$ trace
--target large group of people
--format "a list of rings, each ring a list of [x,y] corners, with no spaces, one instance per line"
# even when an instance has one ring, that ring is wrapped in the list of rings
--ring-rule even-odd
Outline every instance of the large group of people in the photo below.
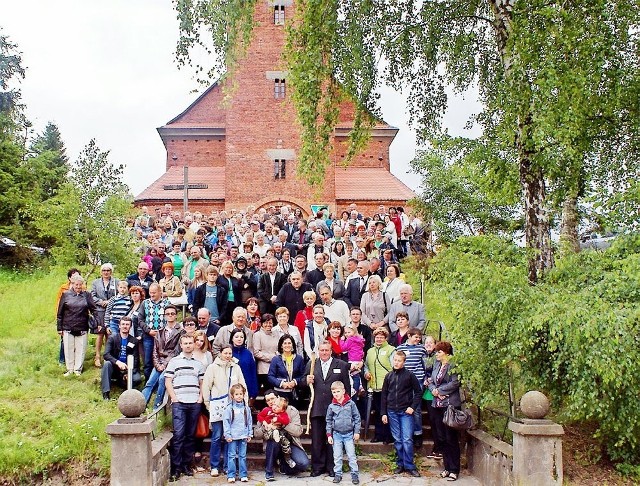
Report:
[[[429,456],[444,461],[443,479],[457,480],[460,460],[456,431],[441,423],[446,406],[460,407],[459,382],[449,360],[451,345],[423,335],[426,322],[424,306],[413,298],[413,288],[403,280],[400,261],[407,251],[408,227],[415,224],[402,209],[380,207],[372,218],[363,217],[353,204],[336,219],[321,210],[307,222],[299,210],[269,208],[258,211],[212,212],[210,216],[174,213],[167,204],[152,218],[145,209],[132,225],[140,244],[140,260],[135,272],[118,281],[111,263],[102,264],[100,278],[86,285],[77,269],[69,269],[68,280],[60,289],[56,326],[61,337],[60,360],[65,363],[65,376],[82,374],[89,333],[96,334],[94,365],[101,368],[101,394],[109,401],[113,384],[136,387],[144,383],[142,393],[149,404],[155,392],[154,410],[171,401],[174,433],[171,449],[171,476],[191,475],[197,457],[195,431],[201,413],[209,417],[211,438],[208,469],[213,477],[226,473],[228,482],[247,481],[246,445],[254,436],[264,438],[266,455],[265,480],[274,480],[277,464],[283,474],[297,474],[310,468],[312,477],[327,473],[336,484],[342,480],[342,456],[347,453],[352,483],[360,483],[354,444],[360,439],[361,425],[369,422],[364,410],[373,412],[375,431],[372,442],[394,443],[397,455],[396,472],[419,476],[414,460],[414,449],[422,446],[421,409],[424,401],[432,424],[434,449]],[[302,430],[299,408],[308,405],[312,442],[309,460],[300,441]],[[267,407],[257,407],[262,395]]]

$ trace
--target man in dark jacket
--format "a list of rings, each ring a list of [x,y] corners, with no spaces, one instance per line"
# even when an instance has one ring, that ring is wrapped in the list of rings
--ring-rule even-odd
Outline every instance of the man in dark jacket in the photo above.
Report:
[[[309,283],[303,282],[303,278],[300,272],[294,271],[290,276],[290,281],[285,284],[278,293],[276,301],[276,307],[285,306],[289,311],[289,324],[293,326],[297,313],[306,307],[303,298],[303,294],[307,291],[313,291],[313,287]]]
[[[279,292],[286,282],[286,278],[282,273],[277,271],[278,260],[272,257],[267,260],[267,271],[262,274],[259,278],[257,290],[258,294],[259,304],[261,314],[269,313],[273,314],[276,309],[276,300]]]
[[[307,364],[305,372],[307,385],[314,384],[314,399],[310,413],[312,442],[311,449],[311,459],[312,469],[311,476],[318,476],[324,472],[328,472],[329,476],[334,477],[333,447],[328,444],[326,430],[326,417],[328,408],[333,399],[331,384],[336,381],[341,381],[347,391],[353,390],[349,373],[350,367],[348,363],[331,357],[331,344],[325,341],[319,345],[318,350],[319,359],[314,363],[314,372],[311,373],[311,361]]]
[[[165,308],[166,326],[158,331],[155,337],[153,353],[153,370],[146,383],[142,393],[148,403],[155,388],[157,387],[157,391],[154,409],[160,407],[164,399],[165,391],[165,377],[164,372],[169,361],[180,353],[180,336],[184,333],[184,329],[181,324],[177,322],[177,307],[170,305]]]
[[[132,387],[136,387],[140,384],[142,380],[139,368],[139,359],[138,346],[136,338],[130,335],[132,320],[130,316],[125,316],[120,319],[119,328],[119,333],[110,335],[105,348],[104,359],[104,363],[101,373],[101,387],[103,399],[110,400],[111,379],[115,379],[119,386],[125,389],[127,388],[128,373],[128,356],[133,356],[132,381]]]
[[[153,278],[149,275],[149,267],[146,262],[140,261],[137,268],[137,273],[127,276],[126,279],[129,285],[129,288],[133,286],[138,286],[144,289],[145,294],[144,297],[145,299],[149,298],[149,289],[150,285],[154,282]]]
[[[397,466],[393,474],[399,474],[405,471],[415,477],[420,476],[413,459],[413,447],[414,411],[419,405],[422,398],[422,389],[414,373],[404,367],[406,356],[403,351],[397,351],[393,356],[393,370],[385,376],[382,389],[381,408],[382,421],[385,425],[389,422],[397,455]]]

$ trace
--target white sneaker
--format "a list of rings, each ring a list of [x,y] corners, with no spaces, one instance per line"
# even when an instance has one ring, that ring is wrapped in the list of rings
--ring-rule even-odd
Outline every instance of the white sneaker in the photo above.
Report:
[[[248,477],[243,477],[239,480],[242,482],[248,482]]]
[[[236,481],[236,479],[234,478],[228,478],[228,483],[235,483]]]
[[[81,376],[82,373],[79,371],[74,371],[74,374],[77,376]]]
[[[63,375],[64,377],[68,377],[72,375],[74,373],[70,370],[68,371],[66,371]]]
[[[210,472],[210,475],[213,477],[217,477],[219,476],[219,472],[218,469],[214,468],[212,468]]]
[[[286,459],[286,461],[287,465],[291,468],[295,468],[296,467],[296,463],[290,458],[288,459]]]

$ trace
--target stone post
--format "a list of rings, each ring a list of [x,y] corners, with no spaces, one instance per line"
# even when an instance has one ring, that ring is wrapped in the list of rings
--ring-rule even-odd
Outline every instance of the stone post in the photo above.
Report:
[[[513,433],[513,479],[515,485],[532,485],[539,486],[556,485],[561,486],[563,482],[562,437],[564,431],[562,426],[544,418],[549,410],[549,401],[545,395],[537,391],[530,391],[523,396],[520,403],[521,410],[527,418],[523,419],[523,423],[509,422],[509,428]]]
[[[124,416],[108,425],[105,432],[111,436],[111,452],[110,485],[115,486],[152,486],[152,435],[156,420],[149,420],[145,417],[140,417],[146,407],[145,399],[140,391],[133,389],[123,392],[118,401],[118,408]]]

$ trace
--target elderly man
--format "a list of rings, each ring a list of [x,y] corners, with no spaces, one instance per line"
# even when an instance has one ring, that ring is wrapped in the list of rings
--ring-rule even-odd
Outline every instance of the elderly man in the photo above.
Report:
[[[312,270],[308,270],[305,279],[315,289],[320,282],[326,278],[323,268],[324,264],[328,261],[328,255],[324,253],[318,253],[313,256],[313,260],[315,268]]]
[[[331,384],[336,381],[342,382],[346,390],[351,391],[352,387],[349,372],[350,367],[348,363],[331,357],[331,343],[323,342],[318,347],[319,360],[315,362],[313,374],[311,371],[311,361],[307,364],[305,372],[305,384],[314,386],[314,401],[310,412],[311,428],[312,445],[311,449],[312,477],[318,476],[325,472],[334,478],[333,466],[334,465],[332,447],[328,445],[326,430],[326,416],[328,408],[332,400]]]
[[[306,471],[310,462],[308,457],[304,450],[300,441],[303,431],[300,418],[300,412],[294,407],[288,404],[286,412],[290,419],[289,424],[283,428],[291,437],[291,458],[295,463],[295,467],[291,468],[286,462],[279,443],[272,439],[265,440],[265,453],[266,457],[265,470],[265,477],[266,481],[275,481],[274,470],[278,459],[280,463],[280,470],[283,474],[290,475]],[[267,406],[271,407],[279,396],[272,390],[267,390],[264,395]],[[265,427],[264,422],[258,422],[255,432],[257,438],[264,437]]]
[[[150,285],[154,282],[152,277],[149,274],[149,267],[147,263],[140,261],[137,268],[137,273],[135,273],[126,277],[129,287],[136,286],[143,288],[145,293],[145,298],[149,298],[149,289]]]
[[[367,289],[367,285],[369,276],[369,270],[370,266],[368,260],[358,262],[356,268],[357,276],[349,279],[344,296],[344,300],[350,308],[360,306],[362,296]]]
[[[288,249],[289,250],[292,257],[292,258],[296,256],[297,253],[296,246],[288,241],[287,238],[288,238],[288,234],[285,230],[281,230],[278,234],[279,241],[282,243],[282,250]]]
[[[289,214],[286,219],[286,223],[283,228],[287,235],[287,241],[291,243],[293,239],[294,234],[298,231],[298,226],[296,223],[296,219],[293,214]]]
[[[245,341],[247,349],[253,354],[253,333],[247,325],[247,312],[245,308],[241,307],[236,307],[232,314],[233,323],[221,327],[216,336],[213,342],[212,349],[212,354],[215,359],[218,355],[222,346],[226,344],[230,344],[230,335],[233,330],[240,329],[244,331],[246,341]]]
[[[148,379],[153,369],[153,364],[152,360],[155,337],[160,329],[164,328],[166,324],[165,315],[165,310],[170,304],[168,299],[162,297],[162,291],[160,287],[156,282],[149,286],[149,298],[144,300],[139,309],[139,320],[143,333],[142,337],[145,379]]]
[[[400,300],[394,301],[391,305],[387,314],[384,319],[384,323],[389,325],[389,327],[392,332],[397,330],[396,319],[396,314],[403,311],[407,313],[409,317],[409,326],[418,328],[422,331],[426,325],[425,309],[423,304],[412,300],[412,287],[408,284],[404,284],[399,287]]]
[[[276,307],[285,306],[289,311],[289,324],[293,326],[297,313],[306,307],[303,298],[303,294],[307,291],[313,291],[313,289],[309,283],[303,282],[303,278],[301,273],[295,270],[290,276],[290,281],[284,284],[277,296],[276,303]]]
[[[197,315],[197,321],[198,325],[197,330],[201,330],[206,332],[207,337],[210,342],[212,342],[217,334],[220,328],[219,324],[213,319],[211,317],[210,311],[205,307],[203,307],[198,310]]]
[[[312,271],[314,268],[313,262],[316,254],[330,254],[330,249],[329,245],[325,243],[325,236],[321,233],[313,233],[313,240],[314,244],[309,246],[307,253],[308,266],[308,270]]]
[[[333,297],[331,288],[325,284],[320,284],[319,289],[319,293],[325,313],[325,317],[329,319],[331,322],[336,321],[340,322],[343,327],[350,322],[350,313],[348,305],[343,301],[334,299]]]
[[[276,309],[276,302],[278,293],[286,283],[286,278],[282,273],[277,271],[278,261],[277,259],[272,257],[267,260],[267,265],[266,272],[260,275],[257,288],[260,310],[261,314],[269,313],[273,314]]]

